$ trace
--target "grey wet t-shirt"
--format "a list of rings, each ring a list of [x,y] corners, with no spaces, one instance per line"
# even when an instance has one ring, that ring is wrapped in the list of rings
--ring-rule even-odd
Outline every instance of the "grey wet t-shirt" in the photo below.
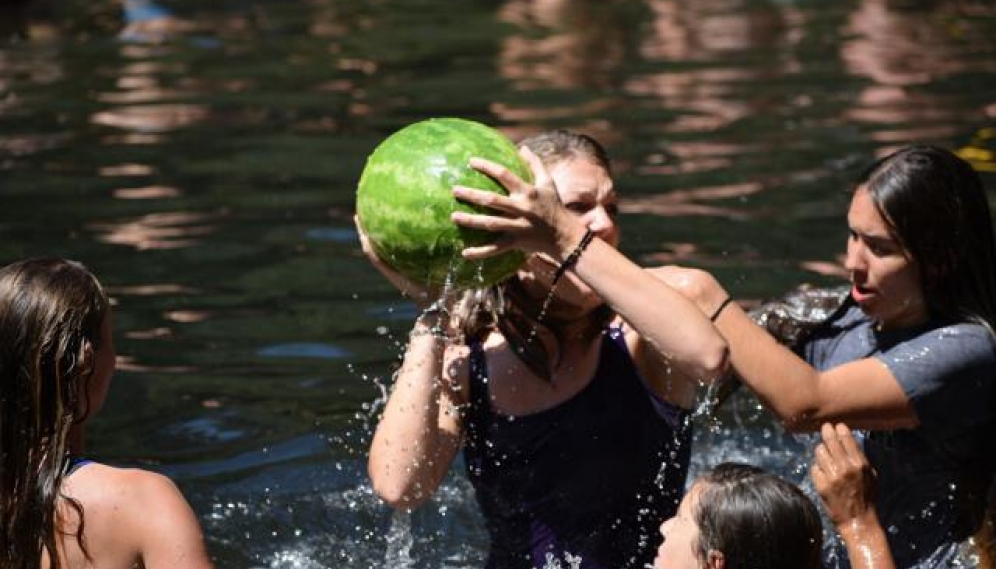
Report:
[[[996,344],[986,328],[975,324],[962,323],[943,326],[935,323],[909,329],[875,332],[871,320],[852,304],[812,336],[800,349],[800,354],[820,371],[867,357],[875,357],[889,369],[912,404],[920,423],[917,428],[867,432],[864,437],[864,449],[878,474],[877,509],[898,567],[944,567],[947,552],[972,533],[984,508],[986,487],[993,474],[994,457],[992,445],[996,415]]]

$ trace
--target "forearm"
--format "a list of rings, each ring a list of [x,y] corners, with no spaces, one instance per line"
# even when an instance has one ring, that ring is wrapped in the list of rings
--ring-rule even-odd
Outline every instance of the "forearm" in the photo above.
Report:
[[[716,326],[729,341],[731,366],[739,377],[788,429],[795,431],[810,431],[818,429],[824,419],[822,409],[821,379],[818,371],[790,350],[780,344],[764,330],[753,322],[745,311],[738,306],[731,305],[725,308],[716,322]]]
[[[870,510],[859,517],[837,525],[837,530],[846,546],[852,569],[894,569],[895,565],[888,544],[885,534],[874,511]]]
[[[454,437],[440,426],[440,400],[443,392],[441,375],[445,348],[444,340],[434,336],[427,325],[417,322],[382,417],[376,429],[371,445],[368,467],[373,486],[377,494],[394,507],[414,507],[425,501],[436,490],[447,470],[451,456],[447,456],[448,439]]]
[[[680,269],[668,278],[680,291],[691,299],[702,313],[716,316],[714,324],[729,343],[731,367],[741,379],[787,428],[794,430],[814,430],[820,426],[819,413],[822,399],[820,374],[811,365],[778,342],[762,328],[755,324],[748,314],[736,303],[723,304],[730,295],[708,272],[690,269]]]
[[[594,290],[652,346],[683,374],[699,381],[711,381],[725,371],[728,345],[706,316],[688,299],[647,270],[634,263],[617,250],[600,239],[594,239],[572,268],[576,274]],[[559,257],[566,258],[577,245],[562,243]]]

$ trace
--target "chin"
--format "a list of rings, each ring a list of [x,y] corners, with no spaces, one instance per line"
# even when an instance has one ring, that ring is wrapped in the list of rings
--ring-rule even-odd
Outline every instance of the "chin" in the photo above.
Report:
[[[877,321],[882,321],[881,315],[876,308],[874,303],[858,303],[858,306],[863,313],[870,318]]]

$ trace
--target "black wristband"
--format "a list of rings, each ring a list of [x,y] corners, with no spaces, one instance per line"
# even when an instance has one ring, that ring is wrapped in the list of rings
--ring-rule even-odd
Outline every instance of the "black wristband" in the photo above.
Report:
[[[566,257],[556,270],[551,284],[555,285],[571,267],[577,263],[581,255],[594,238],[596,234],[587,228],[585,233],[581,240],[574,250]]]
[[[723,311],[732,301],[731,297],[727,296],[725,299],[713,313],[710,318],[711,322],[715,322]]]

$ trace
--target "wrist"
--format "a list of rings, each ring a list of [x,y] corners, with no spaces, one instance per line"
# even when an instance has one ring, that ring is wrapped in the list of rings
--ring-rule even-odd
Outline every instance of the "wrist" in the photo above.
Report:
[[[575,247],[563,259],[556,270],[553,277],[551,285],[555,286],[559,280],[563,277],[566,272],[575,266],[586,249],[595,238],[595,233],[589,229],[586,229],[583,235],[580,239]]]
[[[728,308],[732,301],[731,296],[713,278],[706,278],[696,298],[696,302],[703,313],[715,322]]]
[[[413,327],[409,334],[409,341],[411,342],[423,337],[431,338],[438,345],[455,342],[456,338],[451,329],[450,313],[441,298],[426,308],[417,316]]]
[[[710,322],[716,322],[727,307],[727,306],[733,302],[732,297],[727,296],[724,300],[720,302],[710,315]]]
[[[449,323],[450,315],[448,310],[437,301],[437,302],[421,310],[417,316],[415,321],[416,325],[422,324],[431,327],[447,327]]]
[[[575,250],[578,245],[582,240],[588,230],[586,226],[571,219],[565,219],[563,223],[558,222],[554,240],[554,249],[551,256],[560,261],[566,260]]]
[[[441,353],[445,350],[446,346],[453,342],[451,336],[447,334],[445,330],[434,324],[417,321],[408,335],[408,343],[407,350],[423,350],[426,346],[434,353]],[[417,346],[423,346],[421,349]]]
[[[880,524],[874,509],[870,508],[848,519],[835,523],[838,532],[845,541],[863,540],[868,538],[874,533],[883,531]]]

